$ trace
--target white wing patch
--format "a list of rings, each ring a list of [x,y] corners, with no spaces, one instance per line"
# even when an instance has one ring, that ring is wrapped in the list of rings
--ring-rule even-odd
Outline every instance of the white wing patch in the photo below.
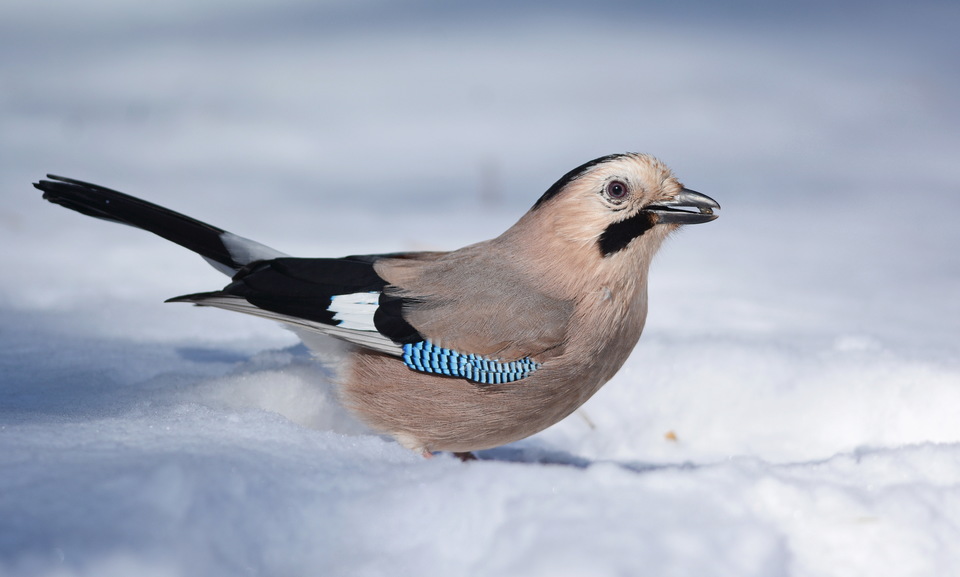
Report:
[[[328,310],[334,314],[333,319],[339,322],[338,327],[351,330],[366,331],[377,331],[374,322],[374,315],[379,305],[380,293],[375,291],[337,295],[332,298]]]
[[[367,348],[396,356],[402,356],[402,347],[378,332],[351,330],[339,325],[335,326],[308,320],[261,309],[241,298],[229,296],[217,296],[194,301],[197,305],[214,307],[253,315],[291,325],[296,327],[323,334]],[[370,323],[372,326],[372,313]]]

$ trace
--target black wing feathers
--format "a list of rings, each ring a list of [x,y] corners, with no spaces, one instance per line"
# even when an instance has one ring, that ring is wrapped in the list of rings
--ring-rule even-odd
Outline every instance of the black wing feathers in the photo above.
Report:
[[[412,344],[424,340],[423,336],[403,317],[403,308],[415,305],[418,301],[408,298],[392,296],[382,292],[379,301],[379,306],[374,316],[374,322],[378,332],[386,336],[396,343],[401,344]]]
[[[219,294],[241,297],[257,307],[282,314],[329,324],[336,324],[329,308],[332,296],[363,292],[381,292],[386,283],[374,271],[371,263],[348,259],[304,258],[279,258],[266,261],[259,261],[247,266],[236,275],[233,282],[225,287]]]
[[[48,174],[48,179],[34,184],[48,201],[89,216],[146,230],[236,271],[231,283],[220,291],[193,294],[169,299],[175,301],[224,306],[223,298],[244,300],[255,307],[290,319],[286,323],[301,319],[334,327],[334,336],[350,341],[349,333],[366,334],[355,342],[370,347],[370,333],[373,329],[394,343],[405,344],[423,340],[418,331],[403,318],[404,308],[414,303],[409,299],[385,294],[386,281],[375,272],[374,264],[384,258],[417,258],[419,253],[403,253],[349,256],[344,258],[298,258],[286,257],[238,262],[224,243],[226,231],[163,207],[102,186]],[[342,326],[332,305],[334,296],[375,292],[379,295],[370,330]],[[276,252],[244,239],[240,240],[272,252]]]
[[[43,198],[53,203],[89,216],[132,226],[149,231],[210,259],[232,268],[239,268],[244,264],[235,262],[221,239],[224,230],[168,209],[111,189],[77,180],[47,174],[51,180],[42,180],[33,186],[44,192]]]
[[[379,302],[373,321],[378,332],[398,344],[418,342],[424,339],[403,317],[403,308],[407,299],[389,296],[383,293],[387,283],[375,272],[374,263],[379,259],[396,255],[358,255],[342,258],[280,258],[255,262],[241,269],[234,277],[232,282],[220,291],[183,296],[170,300],[194,302],[202,305],[204,300],[227,296],[241,298],[259,308],[279,314],[336,326],[339,322],[330,309],[331,299],[338,295],[371,292],[380,293]]]

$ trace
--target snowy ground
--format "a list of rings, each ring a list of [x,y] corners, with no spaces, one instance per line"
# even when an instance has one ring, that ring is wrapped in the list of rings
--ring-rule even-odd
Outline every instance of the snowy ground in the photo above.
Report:
[[[954,2],[874,3],[673,3],[671,9],[622,2],[493,4],[468,9],[432,2],[166,2],[137,6],[112,0],[62,4],[11,0],[0,8],[0,413],[0,575],[525,575],[943,576],[960,574],[960,92],[960,10]],[[626,367],[579,413],[543,433],[463,464],[447,456],[426,460],[364,430],[332,401],[324,364],[312,361],[289,333],[263,320],[162,302],[166,297],[219,287],[225,279],[189,253],[149,235],[88,219],[43,202],[29,184],[49,172],[90,180],[152,199],[293,254],[312,256],[458,246],[497,234],[516,219],[558,175],[589,158],[623,150],[651,151],[672,166],[687,185],[721,201],[722,217],[672,238],[654,264],[648,329]]]

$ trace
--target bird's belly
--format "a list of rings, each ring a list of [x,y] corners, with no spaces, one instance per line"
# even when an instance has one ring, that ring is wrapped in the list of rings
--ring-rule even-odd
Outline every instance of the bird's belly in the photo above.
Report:
[[[375,429],[393,436],[403,445],[418,451],[447,451],[462,452],[492,448],[530,436],[561,420],[575,410],[606,381],[605,370],[595,374],[586,374],[547,362],[533,374],[521,380],[499,385],[482,385],[461,379],[422,373],[409,369],[398,358],[361,350],[352,359],[342,379],[340,390],[344,404],[362,420]]]

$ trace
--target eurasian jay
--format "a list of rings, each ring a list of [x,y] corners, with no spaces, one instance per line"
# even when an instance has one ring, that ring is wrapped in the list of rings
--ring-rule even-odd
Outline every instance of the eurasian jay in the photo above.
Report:
[[[449,252],[415,252],[324,258],[293,258],[261,244],[137,198],[95,185],[52,175],[36,184],[46,200],[88,215],[145,229],[195,252],[233,279],[224,289],[177,297],[169,300],[223,308],[280,321],[302,335],[322,333],[351,344],[349,359],[336,382],[343,404],[371,428],[394,437],[401,445],[427,455],[438,450],[464,454],[509,443],[539,432],[574,412],[620,369],[640,337],[647,313],[647,280],[650,261],[666,237],[680,226],[715,220],[718,202],[683,186],[663,163],[649,155],[629,153],[599,157],[568,172],[549,188],[520,220],[498,237]]]

